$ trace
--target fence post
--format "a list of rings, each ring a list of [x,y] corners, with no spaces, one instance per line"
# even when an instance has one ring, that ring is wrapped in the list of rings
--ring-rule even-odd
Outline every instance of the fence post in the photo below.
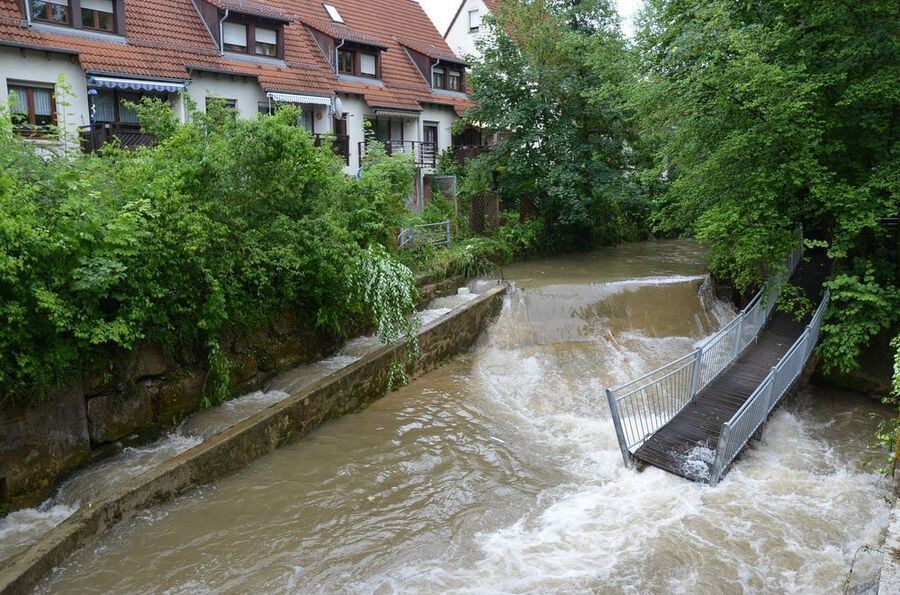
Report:
[[[724,470],[725,463],[725,455],[731,431],[731,427],[727,421],[722,427],[722,429],[716,451],[716,456],[714,460],[713,466],[710,472],[709,485],[714,488],[718,483]]]
[[[446,243],[447,247],[450,247],[452,242],[451,225],[451,220],[447,220],[443,223],[445,224],[446,238]]]
[[[695,350],[695,355],[693,363],[691,382],[691,392],[690,399],[693,400],[699,389],[701,367],[701,363],[703,348],[700,347]]]
[[[745,313],[742,311],[739,315],[738,323],[736,328],[736,332],[734,345],[731,360],[732,362],[737,359],[737,357],[740,352],[740,346],[742,341],[742,337],[745,317]]]
[[[631,468],[632,464],[631,455],[626,442],[620,418],[616,401],[610,389],[606,389],[606,393],[613,422],[624,463],[627,468]]]

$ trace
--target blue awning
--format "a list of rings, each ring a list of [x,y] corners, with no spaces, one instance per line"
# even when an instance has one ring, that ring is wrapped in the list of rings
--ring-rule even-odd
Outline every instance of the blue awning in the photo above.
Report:
[[[102,88],[168,92],[176,93],[184,90],[186,84],[174,82],[143,79],[133,79],[93,76],[89,76],[88,81],[89,85]]]

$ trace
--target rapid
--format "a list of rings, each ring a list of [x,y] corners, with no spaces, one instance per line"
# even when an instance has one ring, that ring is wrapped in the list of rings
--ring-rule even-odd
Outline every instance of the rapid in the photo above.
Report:
[[[509,592],[699,593],[776,592],[819,593],[872,591],[878,579],[881,540],[888,513],[888,483],[864,465],[873,455],[866,449],[877,423],[868,415],[881,409],[868,398],[810,385],[799,390],[770,420],[763,440],[748,450],[717,489],[695,484],[651,468],[640,472],[623,467],[603,389],[625,381],[687,352],[733,317],[733,309],[709,295],[701,248],[687,241],[659,241],[621,246],[587,254],[521,263],[503,270],[514,285],[497,320],[474,349],[383,398],[363,411],[329,422],[304,439],[264,457],[238,473],[124,522],[73,556],[38,588],[44,593],[352,592],[356,593]],[[227,421],[198,418],[171,440],[198,441]],[[262,403],[296,387],[286,383],[251,397]],[[351,349],[336,357],[357,357]]]

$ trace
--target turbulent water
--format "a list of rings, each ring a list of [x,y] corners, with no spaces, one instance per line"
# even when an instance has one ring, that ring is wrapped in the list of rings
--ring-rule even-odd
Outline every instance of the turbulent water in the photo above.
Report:
[[[874,422],[866,415],[876,407],[867,399],[815,388],[805,389],[772,417],[763,440],[747,452],[716,490],[650,469],[640,472],[624,469],[602,390],[690,350],[733,316],[733,311],[704,294],[702,255],[692,243],[655,241],[576,257],[526,263],[503,271],[515,284],[499,318],[477,348],[359,412],[328,423],[303,440],[268,455],[237,474],[124,523],[76,555],[40,587],[43,592],[475,592],[610,592],[615,593],[840,592],[852,562],[851,592],[870,591],[877,580],[879,555],[864,546],[879,546],[887,515],[886,484],[862,467]]]

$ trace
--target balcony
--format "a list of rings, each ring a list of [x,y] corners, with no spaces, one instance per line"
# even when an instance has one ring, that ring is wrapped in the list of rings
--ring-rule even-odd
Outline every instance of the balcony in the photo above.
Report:
[[[155,142],[154,135],[142,132],[139,127],[135,125],[108,123],[95,123],[81,129],[80,133],[82,148],[85,152],[97,152],[103,145],[117,138],[121,146],[127,148],[145,146],[152,146]]]
[[[453,145],[452,150],[453,154],[457,162],[460,166],[464,166],[467,160],[473,159],[490,151],[492,147],[489,145]]]
[[[327,142],[327,139],[333,139],[333,143],[332,148],[335,154],[341,156],[346,164],[349,164],[350,146],[350,139],[348,135],[338,135],[318,134],[313,134],[315,147],[322,146],[323,142]]]
[[[437,143],[421,141],[377,140],[376,141],[384,144],[387,155],[402,154],[411,154],[413,157],[413,162],[416,167],[425,168],[434,168],[437,166],[438,152],[438,147]],[[359,142],[359,150],[361,159],[365,157],[367,145],[369,141]]]

